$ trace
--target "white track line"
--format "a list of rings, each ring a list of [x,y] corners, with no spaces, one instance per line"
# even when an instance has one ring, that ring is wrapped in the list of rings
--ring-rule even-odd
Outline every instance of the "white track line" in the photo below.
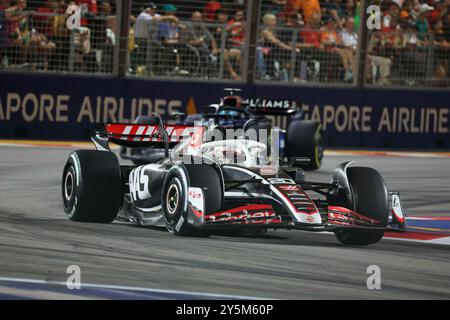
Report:
[[[156,293],[180,295],[196,295],[209,298],[231,299],[248,300],[261,300],[264,298],[245,296],[233,295],[215,294],[191,291],[169,290],[136,287],[108,285],[85,283],[81,283],[81,288],[104,289],[114,290],[129,291],[133,291],[151,293]],[[32,279],[20,278],[16,278],[0,277],[0,282],[15,282],[20,283],[41,284],[56,285],[60,285],[65,287],[68,284],[65,282],[49,281]]]
[[[383,239],[392,240],[396,240],[403,241],[420,243],[427,244],[433,244],[446,245],[450,245],[450,235],[449,237],[445,237],[427,240],[418,239],[406,238],[387,237],[383,237]]]
[[[0,295],[2,294],[6,295],[13,296],[19,299],[27,299],[50,300],[97,300],[101,298],[95,298],[87,296],[83,296],[71,294],[66,294],[59,292],[54,292],[42,290],[32,289],[33,290],[2,286],[0,284]]]
[[[332,156],[358,156],[381,157],[398,157],[421,158],[450,158],[450,153],[431,152],[433,151],[427,152],[410,152],[380,151],[358,150],[353,151],[351,150],[340,151],[336,150],[325,150],[325,155]]]

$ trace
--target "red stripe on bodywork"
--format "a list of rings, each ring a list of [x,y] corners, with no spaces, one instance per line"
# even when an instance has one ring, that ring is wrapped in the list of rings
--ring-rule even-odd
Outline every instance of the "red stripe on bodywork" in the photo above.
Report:
[[[135,136],[140,126],[133,126],[131,129],[130,134],[129,132],[127,140],[129,141],[133,141],[133,136]]]
[[[350,217],[351,218],[352,217],[360,219],[371,223],[376,224],[380,223],[380,221],[375,219],[370,218],[357,213],[349,209],[344,207],[334,206],[328,206],[328,209],[329,213],[340,214],[344,214]]]
[[[243,206],[228,210],[219,212],[212,214],[210,214],[206,217],[215,216],[220,216],[227,213],[231,214],[236,213],[240,213],[244,211],[248,211],[267,210],[273,210],[273,208],[271,205],[261,204],[253,204],[249,205]]]
[[[290,203],[294,208],[296,213],[308,215],[312,215],[318,213],[319,213],[319,211],[316,206],[315,204],[306,193],[303,189],[298,186],[296,190],[289,190],[286,188],[293,185],[273,185],[275,188],[279,190],[284,199]],[[291,192],[296,192],[300,193],[304,196],[306,201],[308,201],[311,206],[307,208],[304,208],[310,210],[310,212],[303,211],[298,209],[299,206],[293,203],[297,200],[291,200],[288,194],[286,194]]]
[[[190,207],[191,209],[194,214],[195,215],[200,218],[203,216],[203,212],[199,211],[193,208],[195,207],[191,206]]]
[[[135,138],[137,130],[141,127],[145,126],[148,127],[154,127],[152,126],[148,126],[140,124],[107,124],[106,129],[109,135],[115,138],[125,140],[132,140]],[[193,130],[189,131],[188,128],[194,128],[191,126],[179,125],[169,126],[164,126],[164,128],[171,133],[169,136],[169,140],[172,141],[176,138],[177,142],[181,137],[188,136],[193,136]],[[154,135],[158,126],[154,126],[155,130],[149,135],[147,134],[148,130],[144,130],[144,134],[138,136],[146,137]],[[130,126],[132,127],[130,132],[128,134],[124,134],[125,129]]]
[[[400,217],[396,214],[394,209],[392,209],[392,213],[396,218],[398,221],[398,222],[403,223],[405,222],[405,218],[404,217]]]
[[[282,222],[281,217],[276,214],[273,209],[272,205],[262,204],[251,204],[205,216],[205,220],[207,223],[214,224],[218,223],[227,224],[277,224]]]

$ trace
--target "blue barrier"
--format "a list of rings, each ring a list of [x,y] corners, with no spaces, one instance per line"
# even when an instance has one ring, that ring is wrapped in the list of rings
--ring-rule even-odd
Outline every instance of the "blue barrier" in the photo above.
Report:
[[[192,113],[201,112],[202,108],[211,103],[216,103],[223,94],[223,88],[229,84],[206,82],[161,81],[129,79],[81,77],[73,76],[0,74],[0,138],[14,138],[72,140],[88,139],[94,122],[126,122],[142,113],[157,112],[164,116],[175,111]],[[259,85],[251,86],[241,85],[243,96],[285,99],[290,99],[303,102],[307,118],[319,120],[326,129],[328,145],[344,147],[450,147],[450,91],[436,90],[415,90],[369,89],[279,86]],[[279,119],[273,119],[282,125],[286,123]]]

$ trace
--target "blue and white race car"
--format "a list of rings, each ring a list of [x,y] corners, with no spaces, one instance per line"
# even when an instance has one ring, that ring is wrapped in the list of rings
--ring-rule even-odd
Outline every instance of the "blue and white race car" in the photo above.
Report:
[[[236,94],[241,89],[224,89],[228,94],[220,100],[220,104],[212,104],[206,107],[203,114],[193,114],[185,116],[179,115],[174,124],[191,126],[195,125],[212,126],[218,127],[225,131],[229,129],[241,129],[242,135],[251,130],[258,132],[266,129],[269,137],[273,131],[277,131],[277,139],[275,148],[279,150],[280,162],[307,170],[315,170],[321,167],[324,151],[324,132],[319,122],[304,119],[303,112],[297,103],[289,100],[249,99],[244,99]],[[121,148],[121,158],[132,160],[134,164],[141,165],[152,162],[155,156],[155,150]],[[276,117],[287,117],[286,129],[272,125]],[[141,116],[136,119],[136,124],[149,125],[153,116]]]

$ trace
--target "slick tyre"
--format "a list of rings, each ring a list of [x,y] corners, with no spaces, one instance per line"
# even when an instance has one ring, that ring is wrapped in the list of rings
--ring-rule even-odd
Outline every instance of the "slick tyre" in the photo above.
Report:
[[[61,188],[64,210],[68,218],[73,221],[101,223],[108,223],[114,220],[123,201],[123,197],[121,171],[117,157],[114,153],[101,151],[88,150],[74,151],[68,158],[64,167],[62,179],[62,188]]]
[[[300,166],[303,170],[316,170],[320,168],[322,163],[324,148],[324,144],[322,130],[320,124],[314,121],[298,120],[293,120],[288,127],[286,135],[286,149],[285,156],[290,157],[305,157],[309,158],[311,162],[308,164]]]
[[[193,226],[188,223],[188,190],[189,186],[203,189],[205,205],[204,212],[206,214],[217,212],[221,209],[222,205],[223,194],[221,178],[216,170],[211,165],[197,164],[195,165],[189,165],[173,167],[168,173],[163,186],[162,201],[163,212],[167,230],[175,235],[182,236],[209,236],[206,232]]]
[[[368,217],[379,221],[381,226],[387,226],[389,211],[388,193],[383,179],[377,171],[371,168],[361,167],[350,167],[347,171],[349,183],[353,193],[356,206],[356,212]],[[349,245],[368,245],[376,243],[383,237],[385,231],[379,230],[374,231],[360,230],[340,230],[335,232],[337,239],[344,244]]]

